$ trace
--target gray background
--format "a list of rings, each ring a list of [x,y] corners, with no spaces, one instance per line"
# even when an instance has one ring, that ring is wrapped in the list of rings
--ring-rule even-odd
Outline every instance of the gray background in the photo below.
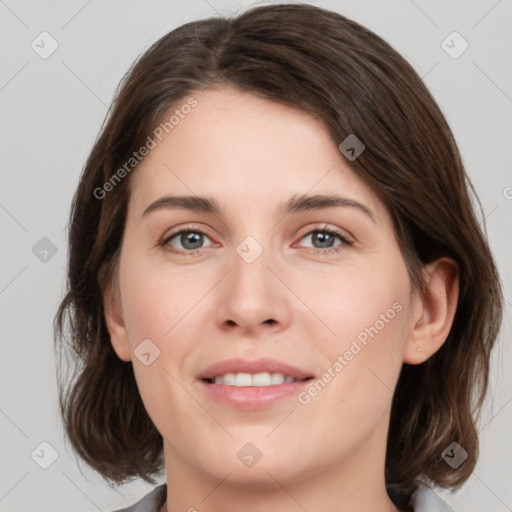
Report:
[[[66,226],[71,199],[87,156],[103,120],[117,84],[138,54],[166,32],[188,21],[253,5],[245,1],[209,0],[172,1],[70,0],[36,1],[0,0],[2,64],[0,75],[2,180],[0,193],[1,251],[0,279],[1,335],[0,400],[0,511],[107,511],[133,502],[151,488],[140,481],[112,491],[86,464],[79,464],[65,441],[58,416],[52,333],[52,320],[63,292],[66,257]],[[454,132],[468,172],[481,199],[491,245],[501,271],[506,297],[506,317],[499,344],[493,355],[492,398],[487,401],[480,426],[481,456],[474,474],[458,493],[438,492],[457,511],[499,512],[512,511],[512,372],[505,372],[512,364],[510,337],[512,190],[511,156],[512,112],[512,69],[510,65],[512,0],[452,1],[402,0],[386,1],[324,1],[310,2],[337,11],[375,31],[410,61],[438,101]],[[440,43],[455,30],[469,43],[469,48],[455,60],[446,53]],[[30,45],[44,30],[50,33],[60,46],[45,60]],[[39,444],[47,441],[59,455],[47,470],[38,465],[50,462],[51,450]],[[47,237],[58,252],[42,253],[49,243],[41,238]]]

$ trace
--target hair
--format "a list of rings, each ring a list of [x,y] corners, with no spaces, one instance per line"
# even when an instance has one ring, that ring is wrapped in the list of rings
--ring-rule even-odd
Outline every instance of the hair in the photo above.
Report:
[[[95,194],[144,142],[170,110],[195,92],[228,86],[305,111],[324,123],[336,145],[353,133],[366,145],[364,152],[349,165],[378,196],[390,213],[411,281],[420,291],[424,290],[423,266],[444,256],[453,259],[459,267],[460,287],[457,309],[448,338],[439,350],[421,365],[404,364],[393,396],[384,474],[389,495],[398,507],[405,507],[420,483],[456,490],[469,478],[476,464],[479,447],[476,425],[488,387],[490,353],[497,338],[502,316],[502,293],[498,273],[484,233],[474,213],[475,191],[464,169],[454,137],[439,107],[411,65],[378,35],[337,13],[304,4],[258,6],[233,17],[210,18],[185,24],[165,35],[138,58],[121,82],[100,133],[87,160],[74,197],[70,214],[67,292],[54,319],[56,348],[71,354],[74,379],[64,383],[59,365],[59,404],[67,435],[77,453],[109,482],[120,483],[138,477],[155,484],[154,475],[162,469],[163,439],[145,410],[135,381],[132,364],[119,359],[113,349],[104,317],[103,290],[111,283],[119,256],[130,194],[129,175],[100,199]],[[449,466],[440,455],[454,440],[468,452],[468,459],[456,469]]]

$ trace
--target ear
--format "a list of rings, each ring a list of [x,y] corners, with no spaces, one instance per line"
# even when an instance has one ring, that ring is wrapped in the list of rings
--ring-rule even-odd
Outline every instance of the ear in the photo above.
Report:
[[[103,295],[104,311],[105,319],[110,336],[111,343],[118,357],[124,361],[131,361],[131,356],[126,327],[124,321],[119,286],[115,277],[112,283],[109,283],[105,288]]]
[[[419,291],[414,300],[412,323],[413,323],[412,331],[406,342],[404,354],[404,362],[410,364],[421,364],[429,358],[441,347],[448,337],[456,311],[459,293],[459,268],[455,261],[449,258],[442,258],[426,266],[424,270],[426,279],[426,289],[422,295]]]

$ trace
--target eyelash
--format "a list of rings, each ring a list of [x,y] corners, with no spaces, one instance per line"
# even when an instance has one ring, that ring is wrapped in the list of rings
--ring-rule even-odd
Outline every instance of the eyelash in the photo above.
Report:
[[[343,235],[341,231],[325,226],[324,227],[312,229],[301,236],[301,240],[310,235],[316,233],[326,233],[338,237],[342,243],[339,245],[333,247],[322,249],[311,247],[303,248],[315,253],[324,255],[331,253],[339,253],[344,250],[345,246],[352,246],[353,242]],[[171,240],[182,234],[189,233],[198,233],[210,238],[206,232],[199,228],[193,226],[189,226],[163,238],[159,244],[162,247],[166,248]],[[186,251],[174,248],[172,249],[166,249],[171,252],[188,256],[193,255],[201,251],[203,248]]]

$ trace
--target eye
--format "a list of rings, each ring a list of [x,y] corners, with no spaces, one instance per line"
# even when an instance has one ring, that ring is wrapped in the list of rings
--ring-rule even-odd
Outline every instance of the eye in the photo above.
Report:
[[[206,246],[204,244],[206,239],[211,242],[211,239],[201,230],[193,228],[186,228],[188,229],[183,229],[174,233],[162,240],[161,245],[166,247],[171,246],[170,251],[183,254],[189,254],[206,247],[213,245],[213,243],[211,243]]]
[[[311,245],[305,247],[312,249],[317,252],[325,253],[334,252],[339,252],[345,248],[343,247],[353,245],[353,242],[343,235],[341,231],[332,228],[324,227],[323,228],[311,230],[300,239],[303,240],[310,240]]]
[[[190,227],[180,230],[164,238],[159,244],[174,253],[190,255],[198,252],[202,249],[215,245],[207,234],[203,230],[193,227]],[[353,245],[353,242],[346,237],[341,231],[326,226],[324,227],[311,230],[301,237],[301,240],[309,240],[310,245],[304,245],[305,249],[322,254],[333,252],[340,252],[347,246]],[[206,240],[210,243],[205,245]]]

